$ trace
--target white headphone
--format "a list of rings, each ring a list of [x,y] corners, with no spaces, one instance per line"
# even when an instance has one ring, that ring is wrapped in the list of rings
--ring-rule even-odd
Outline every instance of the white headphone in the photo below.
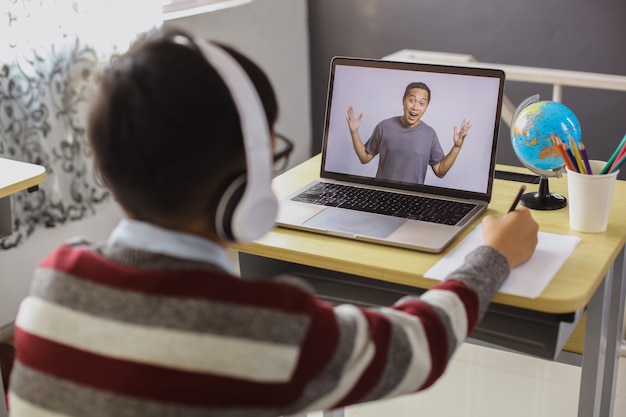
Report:
[[[194,40],[205,58],[221,77],[230,91],[238,112],[240,120],[246,157],[247,173],[235,179],[226,189],[217,206],[215,225],[218,234],[222,239],[239,242],[251,242],[261,237],[274,227],[278,209],[278,202],[271,186],[273,160],[271,150],[271,138],[264,108],[254,85],[244,70],[232,56],[220,47],[202,39]]]

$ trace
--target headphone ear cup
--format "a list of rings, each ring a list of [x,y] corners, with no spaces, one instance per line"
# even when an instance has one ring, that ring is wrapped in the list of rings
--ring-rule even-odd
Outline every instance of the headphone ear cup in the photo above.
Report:
[[[215,216],[215,229],[221,239],[233,242],[237,241],[237,238],[234,233],[233,226],[234,214],[237,207],[240,202],[246,187],[246,175],[242,174],[229,183],[222,195],[218,204]]]

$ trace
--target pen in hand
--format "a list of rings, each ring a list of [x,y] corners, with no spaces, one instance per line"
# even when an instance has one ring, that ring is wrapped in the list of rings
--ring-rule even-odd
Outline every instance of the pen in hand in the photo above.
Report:
[[[508,212],[511,212],[515,210],[526,188],[526,186],[522,184]]]

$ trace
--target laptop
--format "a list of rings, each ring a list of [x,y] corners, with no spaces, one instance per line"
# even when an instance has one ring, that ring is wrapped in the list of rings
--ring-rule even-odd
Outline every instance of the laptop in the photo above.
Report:
[[[497,69],[414,63],[344,57],[334,57],[331,62],[319,178],[281,201],[277,225],[317,233],[436,253],[441,252],[488,207],[492,195],[497,141],[505,76],[503,71]],[[442,177],[435,175],[432,165],[442,166],[441,157],[449,154],[454,144],[454,132],[463,128],[468,129],[462,145],[448,171]],[[369,161],[361,162],[351,135],[349,108],[353,125],[358,122],[360,141],[367,150]],[[430,100],[424,110],[426,88],[430,90]]]

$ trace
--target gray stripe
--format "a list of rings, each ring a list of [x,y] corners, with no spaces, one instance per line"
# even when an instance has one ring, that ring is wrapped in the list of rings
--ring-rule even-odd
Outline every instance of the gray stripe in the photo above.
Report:
[[[301,397],[294,403],[293,407],[287,409],[285,414],[290,415],[307,407],[336,388],[343,373],[345,366],[353,351],[357,332],[357,327],[355,319],[353,316],[340,313],[337,317],[339,329],[339,341],[333,357],[325,368],[315,377],[310,379],[309,383],[305,388]],[[319,343],[325,343],[323,340]]]
[[[506,258],[495,249],[488,246],[481,246],[471,252],[466,256],[464,265],[460,267],[448,277],[464,282],[467,285],[476,293],[479,298],[479,315],[478,320],[482,319],[488,305],[495,294],[509,276],[510,269]]]
[[[143,326],[149,326],[248,338],[254,340],[296,345],[302,342],[306,334],[310,320],[307,315],[281,312],[281,311],[222,302],[150,295],[137,292],[119,290],[80,279],[49,269],[38,269],[35,273],[32,288],[32,294],[56,304],[91,315]]]
[[[282,414],[281,410],[274,408],[212,408],[187,406],[179,404],[146,400],[107,392],[83,386],[38,372],[17,362],[11,382],[11,391],[24,400],[47,410],[72,416],[81,417],[193,417],[275,417]],[[208,389],[206,395],[212,395]]]
[[[379,380],[373,389],[363,400],[363,402],[371,401],[383,398],[399,384],[405,376],[407,372],[407,367],[410,362],[413,355],[412,347],[403,326],[395,322],[394,317],[388,317],[391,321],[391,338],[386,360],[386,366]]]

